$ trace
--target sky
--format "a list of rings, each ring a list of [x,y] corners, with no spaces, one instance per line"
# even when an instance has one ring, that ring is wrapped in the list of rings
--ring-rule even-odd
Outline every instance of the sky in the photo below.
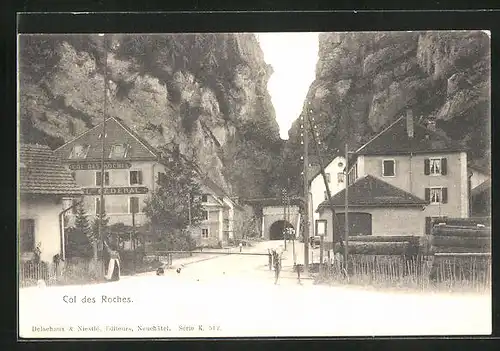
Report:
[[[271,65],[274,71],[269,80],[267,87],[273,103],[276,114],[276,118],[280,128],[280,135],[282,139],[288,139],[288,131],[292,125],[293,121],[297,119],[302,111],[303,105],[309,88],[315,77],[315,70],[318,57],[318,33],[310,32],[304,32],[300,33],[260,33],[256,34],[261,47],[264,53],[264,58],[267,64]]]

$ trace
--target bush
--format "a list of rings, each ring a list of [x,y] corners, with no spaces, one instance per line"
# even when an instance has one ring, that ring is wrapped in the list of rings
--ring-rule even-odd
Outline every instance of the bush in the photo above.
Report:
[[[487,253],[491,252],[491,249],[489,248],[484,247],[480,248],[460,247],[448,246],[431,246],[430,251],[431,254],[438,253]]]

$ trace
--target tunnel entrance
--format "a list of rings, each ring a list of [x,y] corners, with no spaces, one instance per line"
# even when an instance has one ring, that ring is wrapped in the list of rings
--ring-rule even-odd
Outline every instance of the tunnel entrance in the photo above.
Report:
[[[269,235],[269,239],[272,240],[283,240],[284,238],[284,232],[283,234],[284,229],[289,228],[295,229],[294,228],[294,226],[290,223],[283,220],[278,220],[271,225]]]

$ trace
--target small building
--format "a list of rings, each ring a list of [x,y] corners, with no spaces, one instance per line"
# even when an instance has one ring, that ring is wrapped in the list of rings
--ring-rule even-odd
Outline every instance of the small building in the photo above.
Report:
[[[234,240],[239,234],[235,232],[235,225],[242,215],[243,209],[240,205],[223,190],[224,189],[207,177],[201,177],[200,185],[203,192],[202,199],[202,203],[204,210],[204,220],[198,225],[190,229],[192,235],[200,246],[213,246],[219,243],[223,244],[227,244],[230,240]]]
[[[56,254],[64,257],[64,233],[62,227],[62,218],[65,207],[65,199],[80,198],[84,193],[48,146],[28,144],[20,145],[19,154],[19,242],[21,261],[33,259],[36,247],[40,248],[40,257],[42,261],[51,262]]]
[[[469,178],[470,200],[470,217],[483,217],[491,215],[491,180],[490,176],[491,172],[489,167],[472,162],[469,165]]]
[[[348,231],[350,236],[365,235],[386,236],[395,235],[414,235],[418,233],[423,234],[425,227],[425,223],[422,219],[422,213],[428,202],[377,178],[370,175],[365,175],[348,187]],[[332,199],[338,222],[339,233],[343,238],[345,227],[345,199],[346,193],[345,189],[334,195]],[[317,209],[321,219],[327,220],[326,242],[333,242],[333,231],[331,221],[332,213],[329,201],[324,201]]]

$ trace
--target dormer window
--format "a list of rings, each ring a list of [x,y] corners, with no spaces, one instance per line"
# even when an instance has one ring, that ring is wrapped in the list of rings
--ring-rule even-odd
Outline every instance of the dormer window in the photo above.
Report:
[[[127,144],[116,144],[111,146],[111,151],[109,157],[110,158],[114,159],[125,158],[127,154],[128,146]]]
[[[73,148],[69,158],[72,159],[83,159],[87,157],[87,155],[90,145],[75,145]]]

